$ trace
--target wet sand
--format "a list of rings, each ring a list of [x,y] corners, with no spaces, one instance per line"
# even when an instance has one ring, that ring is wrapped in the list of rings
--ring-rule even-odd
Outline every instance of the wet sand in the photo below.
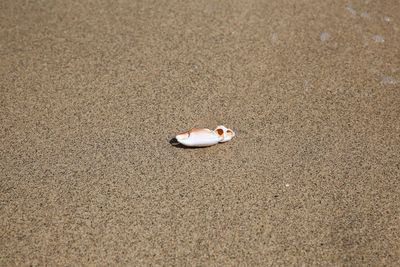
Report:
[[[157,265],[188,266],[395,266],[400,264],[400,7],[398,0],[378,1],[155,1],[5,1],[0,4],[0,156],[0,266]],[[169,141],[175,133],[194,127],[215,128],[219,123],[236,130],[236,138],[230,142],[203,149],[186,149],[172,146]]]

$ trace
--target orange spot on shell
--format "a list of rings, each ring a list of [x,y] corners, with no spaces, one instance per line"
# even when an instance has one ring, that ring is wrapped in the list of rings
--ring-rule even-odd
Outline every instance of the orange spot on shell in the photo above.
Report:
[[[221,128],[215,130],[218,135],[221,136],[225,133],[224,132],[223,129],[219,129]]]

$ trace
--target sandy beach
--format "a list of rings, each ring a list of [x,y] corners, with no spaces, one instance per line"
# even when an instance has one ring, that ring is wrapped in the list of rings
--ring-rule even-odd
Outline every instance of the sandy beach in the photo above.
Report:
[[[398,0],[376,1],[318,1],[314,0],[218,1],[40,1],[2,0],[0,7],[0,266],[343,266],[400,266],[400,4]],[[188,149],[173,146],[169,143],[176,133],[195,127],[213,128],[222,124],[233,129],[237,135],[232,141],[206,148]]]

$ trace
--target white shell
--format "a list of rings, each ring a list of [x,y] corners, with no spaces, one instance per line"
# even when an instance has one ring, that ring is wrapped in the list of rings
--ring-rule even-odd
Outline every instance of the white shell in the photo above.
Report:
[[[223,140],[219,142],[226,142],[231,140],[235,135],[235,134],[232,130],[227,128],[224,126],[221,125],[217,127],[214,131],[214,132],[221,133],[220,128],[223,132],[222,137],[223,135]]]
[[[178,142],[186,146],[193,147],[202,147],[211,146],[216,144],[220,142],[226,142],[232,139],[235,135],[233,131],[223,126],[219,126],[213,131],[206,129],[199,129],[195,128],[183,133],[176,135],[176,138]]]

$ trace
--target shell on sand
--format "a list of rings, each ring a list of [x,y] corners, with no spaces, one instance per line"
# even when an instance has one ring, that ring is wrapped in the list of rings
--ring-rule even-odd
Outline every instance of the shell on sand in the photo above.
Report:
[[[221,142],[226,142],[232,139],[236,135],[232,130],[227,128],[223,126],[218,126],[214,131],[207,129],[203,128],[201,129],[197,128],[189,129],[191,130],[176,135],[176,138],[179,143],[191,147],[202,147],[211,146]]]

